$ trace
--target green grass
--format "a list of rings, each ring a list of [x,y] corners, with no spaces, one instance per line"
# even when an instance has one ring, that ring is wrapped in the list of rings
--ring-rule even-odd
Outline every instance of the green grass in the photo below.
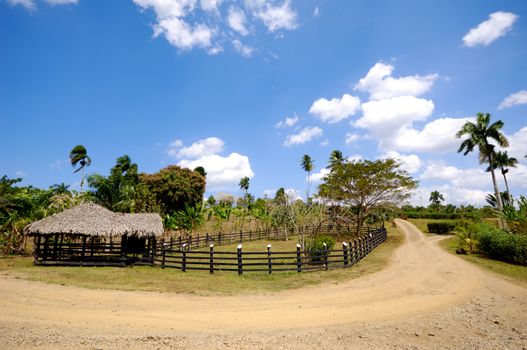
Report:
[[[505,278],[521,285],[527,287],[527,267],[508,263],[490,259],[483,255],[479,254],[457,255],[455,252],[458,247],[458,237],[450,237],[440,242],[440,246],[451,253],[461,257],[466,260],[479,266],[490,272],[498,274]]]
[[[269,275],[265,273],[249,273],[239,276],[234,272],[218,272],[212,275],[205,271],[189,271],[184,273],[179,270],[155,268],[146,266],[140,267],[115,268],[111,267],[71,267],[33,266],[31,258],[16,256],[0,256],[0,274],[35,281],[97,289],[110,289],[140,291],[149,291],[206,295],[259,294],[298,288],[325,283],[339,283],[381,270],[387,265],[395,249],[402,243],[404,238],[395,228],[388,227],[388,240],[377,248],[360,262],[351,268],[326,271],[298,273],[294,272]],[[295,249],[296,241],[271,241],[274,250],[285,249]],[[265,249],[267,241],[244,242],[243,249],[249,251]],[[237,244],[229,246],[217,246],[215,250],[232,250]],[[338,242],[335,248],[340,248]]]
[[[426,235],[435,235],[437,234],[428,232],[427,224],[429,223],[440,222],[449,222],[455,224],[456,220],[440,219],[413,219],[409,218],[408,221],[415,225],[416,227]]]

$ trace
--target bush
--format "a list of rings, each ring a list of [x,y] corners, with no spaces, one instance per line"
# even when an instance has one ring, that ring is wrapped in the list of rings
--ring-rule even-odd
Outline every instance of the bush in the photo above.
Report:
[[[453,223],[447,222],[432,222],[434,223],[429,223],[427,224],[428,232],[432,233],[441,234],[447,234],[453,231],[454,227]]]
[[[510,233],[487,226],[479,233],[479,249],[489,257],[494,259],[521,265],[527,265],[527,235],[510,234]]]
[[[336,241],[332,236],[326,235],[319,235],[314,238],[307,241],[306,248],[310,257],[312,261],[321,261],[323,257],[327,256],[328,253],[325,253],[324,250],[329,250],[333,249],[333,247]],[[325,242],[326,248],[324,245]]]

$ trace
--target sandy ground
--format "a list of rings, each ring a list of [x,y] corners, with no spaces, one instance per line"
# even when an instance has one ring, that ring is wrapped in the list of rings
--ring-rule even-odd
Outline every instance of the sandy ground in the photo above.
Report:
[[[397,249],[389,266],[380,272],[346,282],[264,295],[224,297],[204,297],[163,293],[94,290],[34,282],[0,276],[0,348],[80,349],[177,349],[181,348],[300,349],[338,348],[349,349],[527,349],[527,290],[492,274],[487,273],[457,257],[447,253],[437,246],[437,237],[426,237],[407,221],[398,221],[398,226],[406,236],[405,243]]]

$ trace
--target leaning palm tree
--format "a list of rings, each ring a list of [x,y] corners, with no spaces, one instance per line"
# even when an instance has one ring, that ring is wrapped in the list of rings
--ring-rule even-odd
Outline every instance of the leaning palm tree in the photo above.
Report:
[[[491,124],[491,115],[488,113],[477,113],[476,123],[466,122],[457,133],[455,137],[460,138],[465,135],[469,137],[461,143],[457,153],[463,152],[465,156],[477,147],[479,151],[479,159],[480,163],[488,162],[490,169],[494,188],[495,196],[497,200],[498,209],[501,213],[503,209],[503,205],[497,183],[495,173],[495,166],[494,151],[495,145],[490,143],[490,140],[494,140],[499,147],[509,147],[509,142],[500,130],[504,125],[503,121],[499,120]]]
[[[506,175],[509,171],[508,167],[514,167],[518,164],[518,160],[513,157],[509,157],[507,151],[502,152],[500,151],[495,154],[494,161],[494,167],[500,169],[503,176],[506,188],[506,193],[510,199],[510,194],[509,187]],[[487,169],[487,171],[490,171],[490,165]]]
[[[82,192],[83,185],[85,180],[84,171],[85,167],[91,165],[91,158],[87,154],[86,148],[82,145],[76,145],[71,151],[69,156],[71,165],[74,167],[80,165],[74,172],[82,171],[80,187]]]
[[[432,192],[431,192],[429,200],[431,202],[434,204],[438,205],[442,202],[440,201],[444,201],[444,196],[438,191],[434,191]]]
[[[311,172],[314,168],[314,163],[310,156],[306,154],[304,154],[301,160],[301,165],[303,169],[303,170],[307,172],[307,181],[306,200],[306,204],[309,198],[310,184],[311,176]]]
[[[346,161],[346,158],[344,157],[342,152],[338,150],[333,150],[330,155],[328,168],[331,170],[342,164]]]

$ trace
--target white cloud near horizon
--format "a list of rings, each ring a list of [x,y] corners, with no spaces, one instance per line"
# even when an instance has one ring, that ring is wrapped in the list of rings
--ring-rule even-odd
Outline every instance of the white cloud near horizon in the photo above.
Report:
[[[360,98],[345,93],[340,99],[336,98],[329,100],[322,98],[315,101],[310,108],[309,113],[316,115],[320,120],[331,124],[339,122],[355,114],[360,108]]]
[[[518,18],[518,16],[513,13],[509,12],[498,11],[490,14],[488,20],[482,22],[477,26],[471,29],[462,39],[465,46],[472,47],[479,45],[487,46],[499,38],[506,35],[511,30],[513,25]]]
[[[295,145],[303,144],[323,135],[323,131],[321,128],[314,126],[316,127],[307,127],[302,130],[298,133],[288,135],[284,142],[284,146],[289,147]]]
[[[499,110],[512,107],[512,106],[516,105],[527,104],[527,90],[520,90],[520,91],[513,93],[505,98],[498,107]]]

